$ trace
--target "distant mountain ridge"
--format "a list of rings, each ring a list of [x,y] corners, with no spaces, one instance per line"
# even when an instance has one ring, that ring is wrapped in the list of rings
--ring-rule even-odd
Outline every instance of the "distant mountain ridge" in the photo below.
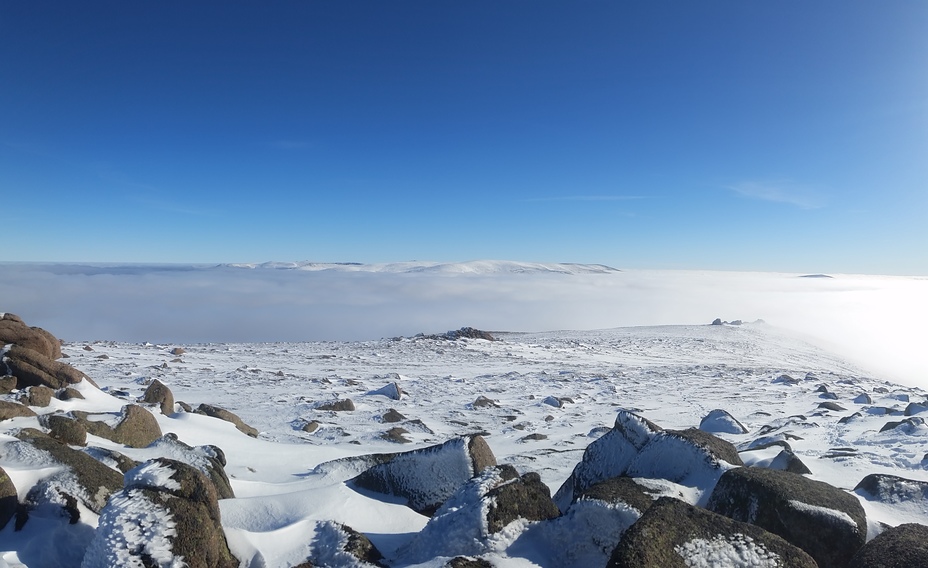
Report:
[[[602,274],[620,272],[620,270],[601,264],[561,263],[537,263],[510,261],[498,261],[487,260],[452,263],[419,261],[368,264],[356,263],[323,263],[307,261],[290,262],[238,263],[221,264],[217,267],[244,269],[359,272],[396,273],[491,274],[553,273],[564,274]]]

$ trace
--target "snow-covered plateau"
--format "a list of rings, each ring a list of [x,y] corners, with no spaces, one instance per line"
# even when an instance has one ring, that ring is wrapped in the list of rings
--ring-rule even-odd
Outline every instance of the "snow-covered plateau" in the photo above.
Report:
[[[878,378],[778,327],[758,323],[662,326],[537,333],[493,332],[495,340],[423,336],[353,342],[151,344],[104,341],[65,341],[59,361],[91,378],[53,385],[44,400],[39,382],[8,384],[0,427],[0,466],[15,489],[11,501],[0,493],[0,513],[11,510],[0,533],[0,566],[367,566],[580,566],[631,565],[612,551],[648,514],[630,500],[604,500],[589,487],[618,475],[634,480],[649,498],[672,497],[704,512],[719,478],[738,470],[809,470],[798,478],[822,482],[862,507],[866,520],[798,492],[777,505],[754,501],[745,520],[762,526],[765,506],[777,507],[859,535],[859,545],[902,523],[928,524],[928,437],[926,392]],[[680,566],[799,566],[754,533],[692,535],[669,548]],[[191,502],[220,526],[232,560],[211,541],[186,542],[196,553],[179,556],[180,541],[188,535]],[[113,435],[131,416],[158,430],[143,442],[116,442]],[[108,470],[93,478],[62,457],[67,450],[94,459]],[[83,426],[84,440],[68,439],[53,415]],[[707,446],[695,427],[736,447],[734,455]],[[7,344],[2,359],[12,375],[21,350]],[[799,546],[822,565],[846,565],[846,559],[829,563],[800,542]],[[113,474],[124,480],[113,487],[96,480]],[[869,489],[858,486],[870,474],[889,474],[876,477]],[[500,466],[477,471],[490,458]],[[209,492],[219,508],[201,500]],[[522,510],[545,510],[540,519]]]

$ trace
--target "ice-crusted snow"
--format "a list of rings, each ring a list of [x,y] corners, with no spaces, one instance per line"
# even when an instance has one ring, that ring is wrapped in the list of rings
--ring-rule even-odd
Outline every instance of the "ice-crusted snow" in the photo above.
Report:
[[[181,488],[181,484],[171,477],[176,473],[174,469],[164,464],[154,461],[148,461],[126,472],[124,478],[124,486],[129,487],[135,486],[142,487],[157,488],[161,487],[172,490],[176,490]]]
[[[175,523],[167,510],[150,501],[138,489],[128,489],[112,496],[100,516],[97,530],[87,550],[81,568],[110,568],[116,566],[131,568],[144,568],[140,556],[144,554],[160,568],[185,568],[186,564],[182,557],[176,557],[172,551],[171,538],[176,535]]]
[[[682,545],[675,548],[675,552],[680,555],[689,568],[774,568],[780,565],[780,557],[746,535],[738,534],[729,536],[720,535],[711,540],[701,539],[693,539]]]

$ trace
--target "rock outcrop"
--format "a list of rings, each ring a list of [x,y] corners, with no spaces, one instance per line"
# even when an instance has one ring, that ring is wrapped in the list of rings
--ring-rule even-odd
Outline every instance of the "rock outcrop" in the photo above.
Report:
[[[907,523],[885,530],[861,548],[850,561],[849,568],[928,568],[928,526],[919,524]]]
[[[214,405],[204,404],[200,404],[194,412],[196,413],[230,422],[240,431],[253,438],[257,438],[259,433],[258,430],[248,425],[239,417],[235,414],[227,410]]]

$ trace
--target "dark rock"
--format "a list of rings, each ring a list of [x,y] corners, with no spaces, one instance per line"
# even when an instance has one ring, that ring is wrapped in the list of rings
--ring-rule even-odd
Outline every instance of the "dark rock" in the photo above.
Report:
[[[0,467],[0,530],[2,530],[15,514],[19,504],[17,492],[16,488],[7,473]]]
[[[6,420],[17,417],[29,417],[36,416],[36,413],[26,406],[22,404],[18,403],[0,400],[0,421]]]
[[[49,434],[52,438],[69,445],[73,445],[82,446],[86,445],[87,431],[81,423],[72,417],[61,414],[47,415],[44,421],[46,425],[50,430]]]
[[[86,379],[93,384],[85,374],[67,364],[56,361],[36,351],[12,344],[2,361],[7,366],[7,374],[17,376],[17,387],[21,389],[31,386],[43,385],[55,389],[63,388]]]
[[[845,567],[852,556],[866,541],[867,525],[863,508],[854,496],[830,485],[788,472],[761,468],[737,468],[728,471],[720,478],[707,504],[708,509],[739,521],[751,523],[776,534],[809,553],[822,568]]]
[[[334,411],[338,412],[345,411],[355,411],[355,405],[351,399],[343,399],[328,403],[322,404],[316,407],[316,410],[327,411]]]
[[[411,443],[411,440],[404,437],[404,434],[408,434],[409,432],[403,428],[395,427],[390,429],[381,435],[381,438],[396,443]]]
[[[538,433],[531,433],[519,439],[523,442],[532,441],[539,441],[547,439],[546,435]]]
[[[643,513],[661,496],[659,492],[653,488],[638,483],[632,478],[623,476],[609,479],[595,484],[583,491],[577,500],[596,500],[611,504],[624,504],[638,511],[639,515]]]
[[[891,528],[884,531],[861,548],[850,561],[849,568],[928,568],[928,526],[910,523]]]
[[[819,395],[819,398],[824,399],[833,400],[837,400],[838,398],[837,394],[831,392],[827,392]]]
[[[473,558],[462,556],[458,556],[453,558],[446,564],[444,568],[493,568],[493,564],[486,560],[479,558]]]
[[[25,405],[44,408],[48,406],[54,396],[55,392],[53,389],[43,386],[33,386],[26,389],[24,396],[20,397],[20,402]]]
[[[863,393],[854,398],[853,402],[859,404],[872,404],[872,399],[869,394]]]
[[[105,438],[117,443],[136,448],[144,448],[159,438],[162,434],[159,424],[153,415],[146,409],[137,405],[131,404],[123,407],[120,418],[116,426],[112,427],[105,422],[89,419],[90,415],[85,412],[73,412],[74,416],[80,421],[89,434]]]
[[[142,402],[149,404],[156,404],[160,405],[161,414],[168,416],[174,414],[174,396],[170,389],[157,379],[154,379],[148,387],[142,397]]]
[[[772,381],[775,384],[798,385],[800,381],[786,374],[782,374]]]
[[[172,349],[171,348],[170,353],[173,355],[178,356],[182,355],[187,352],[181,347],[176,347]]]
[[[723,325],[723,321],[719,318],[714,319],[710,325],[719,326]]]
[[[301,430],[308,433],[312,433],[319,429],[320,423],[314,420],[306,423],[302,426]]]
[[[810,556],[781,538],[755,526],[733,520],[669,497],[662,497],[653,504],[625,534],[613,553],[607,566],[611,568],[685,568],[698,565],[696,561],[703,560],[711,547],[732,553],[728,557],[763,559],[793,568],[815,568],[816,564]],[[727,566],[741,566],[746,567],[755,565],[748,560],[741,564],[723,564]]]
[[[502,484],[489,491],[486,496],[489,503],[487,511],[487,523],[489,534],[498,533],[510,523],[518,519],[525,519],[531,521],[539,521],[557,518],[561,514],[551,499],[550,490],[541,480],[540,476],[536,473],[530,472],[511,482]]]
[[[846,409],[840,405],[831,401],[827,402],[819,403],[818,408],[821,408],[834,411],[845,411]]]
[[[24,348],[32,350],[50,359],[57,359],[61,357],[60,341],[47,331],[38,327],[28,327],[16,314],[3,314],[0,318],[0,347],[9,344],[15,344]]]
[[[442,444],[397,454],[387,454],[378,456],[379,463],[367,469],[353,479],[352,483],[357,487],[379,493],[407,498],[409,507],[425,515],[430,515],[449,497],[470,479],[486,468],[496,464],[496,460],[483,438],[479,436],[452,439]]]
[[[401,422],[407,418],[396,410],[391,408],[382,416],[382,422],[387,423],[392,423]]]
[[[421,336],[426,339],[454,340],[463,339],[481,339],[489,341],[496,341],[496,339],[488,332],[470,327],[463,327],[458,330],[449,331],[442,334]]]
[[[176,401],[176,404],[181,408],[183,412],[190,413],[194,413],[193,409],[189,404],[182,401]]]
[[[205,404],[200,404],[195,413],[204,415],[233,423],[238,430],[253,438],[258,438],[258,430],[246,424],[235,414],[225,409],[216,406]]]
[[[126,487],[110,501],[101,513],[98,528],[87,550],[84,560],[84,566],[108,566],[125,565],[124,555],[130,555],[133,565],[154,566],[151,546],[167,542],[172,559],[166,562],[159,557],[159,565],[171,565],[185,563],[192,568],[235,568],[240,565],[229,550],[221,524],[217,495],[213,484],[197,469],[181,462],[164,458],[159,458],[147,462],[126,474]],[[167,483],[156,485],[154,480],[167,478]],[[142,525],[146,530],[137,530]]]
[[[699,429],[706,432],[713,433],[743,434],[748,432],[747,428],[739,421],[726,411],[722,409],[716,409],[709,412],[700,422]]]
[[[100,462],[117,470],[124,474],[130,470],[138,466],[140,463],[132,459],[117,451],[108,448],[94,447],[93,446],[85,448],[84,452]]]

